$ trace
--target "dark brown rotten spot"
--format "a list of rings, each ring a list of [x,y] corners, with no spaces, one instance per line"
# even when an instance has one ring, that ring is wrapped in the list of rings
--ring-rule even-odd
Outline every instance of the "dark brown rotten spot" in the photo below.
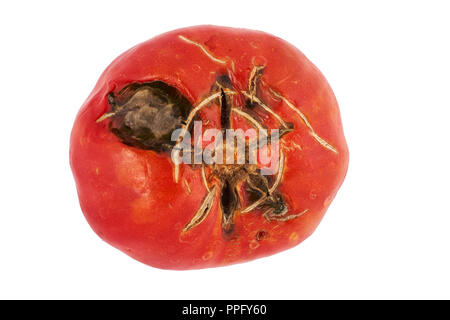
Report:
[[[254,172],[249,175],[246,181],[246,189],[248,197],[251,202],[255,202],[262,197],[265,197],[263,201],[256,207],[260,209],[264,209],[274,215],[282,215],[287,212],[287,207],[285,203],[281,194],[277,193],[270,194],[269,187],[269,182],[266,176],[262,175],[258,172]]]
[[[228,75],[224,74],[222,74],[217,77],[216,82],[212,89],[212,91],[216,91],[219,86],[225,88],[229,89],[233,89],[233,86],[231,80]]]
[[[227,74],[222,74],[217,77],[215,82],[211,89],[212,92],[220,91],[221,95],[219,100],[221,112],[220,111],[221,123],[221,128],[224,133],[226,129],[231,129],[230,117],[231,118],[232,99],[231,96],[227,95],[224,90],[225,89],[233,90],[233,86],[230,79]]]
[[[262,197],[263,196],[269,196],[269,184],[266,176],[264,176],[257,172],[255,172],[250,174],[247,180],[248,190],[251,194],[253,194],[258,198]]]
[[[227,129],[230,129],[231,125],[230,121],[231,111],[231,105],[227,100],[227,98],[222,88],[221,89],[221,97],[220,101],[221,111],[221,129],[224,134],[225,134]]]
[[[232,231],[234,224],[234,216],[235,212],[240,206],[239,197],[236,184],[237,184],[236,178],[240,175],[238,174],[232,174],[233,170],[228,170],[224,166],[224,173],[220,177],[222,181],[222,186],[220,196],[220,203],[222,211],[222,228],[225,233],[229,233]],[[231,126],[230,118],[231,112],[231,106],[222,88],[220,88],[221,94],[220,100],[221,120],[221,129],[224,134]]]
[[[272,214],[277,215],[282,215],[286,213],[287,211],[287,207],[285,203],[281,194],[277,193],[269,197],[265,200],[261,207],[264,208],[268,208],[268,209]]]
[[[112,108],[109,128],[125,144],[142,149],[153,150],[159,152],[168,151],[175,145],[175,141],[171,141],[172,132],[182,126],[192,108],[191,103],[175,88],[161,81],[154,81],[143,83],[133,83],[125,87],[116,96],[112,91],[108,97],[108,101]]]
[[[229,179],[225,179],[221,191],[220,199],[220,203],[222,211],[222,228],[225,233],[229,233],[233,230],[234,222],[234,215],[236,211],[240,206],[239,196],[236,187],[233,182]]]
[[[268,232],[264,230],[261,230],[256,233],[255,238],[258,241],[260,241],[268,237],[269,235],[269,233]]]

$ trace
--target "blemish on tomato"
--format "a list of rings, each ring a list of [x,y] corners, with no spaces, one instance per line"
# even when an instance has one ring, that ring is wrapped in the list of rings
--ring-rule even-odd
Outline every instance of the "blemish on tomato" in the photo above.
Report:
[[[206,252],[202,257],[202,260],[206,261],[211,259],[213,255],[213,252],[211,251]]]
[[[258,241],[260,241],[268,237],[269,235],[269,233],[268,232],[264,230],[261,230],[256,233],[255,238]]]
[[[315,191],[311,191],[309,194],[309,198],[312,200],[315,200],[317,197],[317,193]]]
[[[299,237],[297,233],[296,232],[292,232],[289,237],[289,240],[292,241],[296,241],[298,238]]]

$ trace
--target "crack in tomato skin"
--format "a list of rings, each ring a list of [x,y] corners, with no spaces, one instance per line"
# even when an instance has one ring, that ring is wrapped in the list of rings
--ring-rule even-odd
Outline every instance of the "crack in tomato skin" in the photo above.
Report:
[[[182,35],[179,35],[179,38],[186,42],[194,45],[200,48],[203,52],[209,58],[213,61],[222,64],[226,64],[226,61],[219,59],[215,57],[210,53],[208,49],[204,48],[206,47],[204,46],[199,43],[187,38]]]
[[[347,168],[348,153],[343,134],[337,104],[330,88],[321,74],[299,51],[280,39],[267,34],[247,30],[208,26],[201,26],[170,32],[144,43],[121,55],[104,73],[76,119],[71,137],[71,165],[77,184],[82,209],[90,225],[104,240],[138,260],[156,267],[170,269],[189,269],[219,266],[246,261],[275,253],[298,244],[311,234],[319,222],[342,182]],[[107,130],[111,115],[96,124],[98,119],[109,110],[108,93],[115,92],[131,83],[162,81],[177,88],[194,106],[203,99],[216,81],[228,90],[216,77],[226,73],[237,92],[244,90],[267,105],[284,121],[292,123],[295,129],[285,134],[282,149],[287,159],[282,180],[277,188],[288,204],[290,213],[297,214],[309,209],[303,216],[285,221],[267,221],[264,215],[270,216],[262,206],[249,213],[235,215],[233,232],[228,236],[223,235],[219,202],[213,204],[207,218],[200,224],[187,232],[182,232],[184,225],[191,219],[203,197],[217,182],[208,180],[212,173],[211,168],[194,168],[184,165],[179,168],[179,184],[173,180],[173,165],[167,157],[147,150],[135,150],[137,157],[150,164],[147,186],[137,189],[132,179],[118,179],[111,168],[128,166],[121,157],[120,150],[135,149],[124,144]],[[270,129],[280,125],[276,118],[266,117],[258,105],[246,110],[246,102],[241,93],[233,95],[232,122],[238,127],[250,125],[253,117]],[[317,135],[336,149],[338,153],[331,152],[312,135],[298,114],[285,102],[273,95],[268,88],[272,88],[305,114]],[[265,90],[259,90],[253,95],[248,85],[252,68],[264,60],[265,69],[261,78]],[[223,64],[210,59],[201,48],[180,39],[179,34],[203,46],[213,57],[227,62]],[[251,204],[244,191],[240,191],[241,209]],[[258,242],[259,246],[253,245],[258,230],[263,230],[269,234]],[[207,118],[210,127],[220,127],[218,118]],[[185,178],[189,183],[192,193],[186,193]],[[202,109],[199,115],[210,114],[209,110]],[[194,76],[186,70],[196,70]],[[312,188],[316,197],[310,197]],[[238,189],[246,188],[243,183]]]

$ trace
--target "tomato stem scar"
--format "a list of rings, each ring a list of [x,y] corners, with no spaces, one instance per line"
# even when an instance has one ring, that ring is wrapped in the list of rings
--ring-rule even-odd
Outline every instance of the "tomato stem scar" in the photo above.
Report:
[[[204,107],[214,100],[222,96],[222,91],[218,91],[210,95],[202,100],[189,114],[187,118],[184,126],[183,126],[177,142],[174,147],[175,153],[176,158],[178,158],[180,153],[180,145],[186,133],[189,128],[191,123],[198,111],[199,111]],[[179,167],[178,169],[179,164],[175,162],[174,175],[174,179],[176,183],[178,183],[179,177]],[[223,92],[231,95],[237,93],[228,89],[223,89]]]

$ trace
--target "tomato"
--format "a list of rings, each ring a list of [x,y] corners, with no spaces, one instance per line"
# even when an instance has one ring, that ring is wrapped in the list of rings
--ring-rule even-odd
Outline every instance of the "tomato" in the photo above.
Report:
[[[348,151],[343,132],[337,101],[326,80],[320,72],[298,49],[279,38],[263,32],[214,26],[197,26],[172,31],[153,38],[126,51],[108,66],[76,117],[71,136],[70,159],[82,211],[94,231],[105,241],[145,264],[164,269],[195,269],[228,265],[267,256],[297,245],[315,230],[342,183],[348,167]],[[216,128],[225,134],[227,129],[259,129],[277,129],[280,137],[278,141],[267,134],[270,142],[265,148],[269,154],[278,154],[272,172],[263,174],[263,162],[259,156],[254,164],[246,157],[243,163],[179,163],[173,155],[189,154],[179,151],[181,139],[193,133],[194,122],[201,123],[203,130]],[[230,139],[221,144],[231,150]],[[206,142],[202,141],[200,151],[207,150]],[[178,129],[178,138],[173,139],[173,132]]]

